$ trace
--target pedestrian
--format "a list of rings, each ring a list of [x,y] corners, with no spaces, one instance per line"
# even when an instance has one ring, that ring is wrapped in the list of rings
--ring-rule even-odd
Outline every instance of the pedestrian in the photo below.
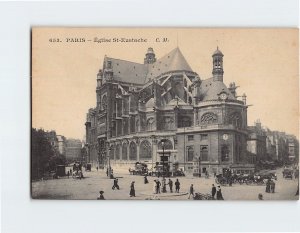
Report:
[[[70,169],[70,174],[72,174],[72,169]]]
[[[217,193],[216,194],[217,196],[217,200],[224,200],[223,195],[222,197],[222,192],[220,186],[218,186]]]
[[[70,174],[69,170],[67,173],[68,179],[69,179]]]
[[[144,178],[144,184],[150,183],[149,182],[147,178],[147,175],[145,175]]]
[[[98,166],[96,168],[98,173]]]
[[[208,179],[209,177],[209,175],[208,171],[205,171],[205,178]]]
[[[130,197],[135,197],[135,189],[134,185],[135,181],[133,181],[131,182],[130,191]]]
[[[216,192],[217,192],[216,188],[214,184],[212,184],[212,191],[211,191],[213,199],[215,199]]]
[[[154,180],[153,187],[153,193],[156,194],[157,194],[157,182],[158,181]]]
[[[180,187],[180,183],[178,179],[176,179],[175,186],[175,192],[178,193],[179,193]]]
[[[166,187],[166,180],[163,176],[162,183],[162,193],[166,193],[167,192]]]
[[[270,193],[270,189],[271,181],[269,178],[266,184],[266,192],[269,193]]]
[[[106,172],[107,177],[108,176],[109,170],[107,167]]]
[[[233,181],[233,177],[231,175],[229,178],[229,186],[232,186]]]
[[[169,177],[169,182],[168,183],[170,190],[171,193],[173,193],[173,182]]]
[[[112,188],[114,190],[116,187],[119,191],[118,179],[117,178],[115,179],[114,180]]]
[[[191,194],[194,199],[194,189],[193,184],[191,184],[189,192],[189,196],[188,199],[190,199]]]
[[[275,193],[275,182],[273,181],[271,181],[271,192],[274,193]]]
[[[103,195],[104,191],[100,191],[99,194],[100,194],[98,198],[96,199],[99,200],[105,200],[104,196]]]
[[[160,193],[160,191],[161,183],[159,179],[157,179],[156,182],[157,183],[156,190],[156,194]]]

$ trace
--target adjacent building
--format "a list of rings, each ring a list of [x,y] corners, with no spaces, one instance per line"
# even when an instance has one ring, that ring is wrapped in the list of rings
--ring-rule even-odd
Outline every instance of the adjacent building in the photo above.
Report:
[[[86,142],[88,146],[90,159],[94,162],[105,165],[109,163],[115,166],[124,166],[128,168],[138,161],[143,162],[152,166],[163,161],[169,164],[171,169],[181,168],[193,174],[195,161],[198,161],[202,172],[221,172],[225,169],[230,169],[234,171],[253,170],[254,165],[247,152],[247,143],[248,135],[246,94],[239,100],[237,96],[235,83],[231,83],[228,88],[223,81],[223,54],[218,48],[212,55],[212,78],[202,79],[189,65],[179,48],[175,48],[158,60],[153,49],[149,47],[144,59],[144,63],[138,63],[105,56],[102,68],[97,75],[96,100],[96,107],[89,109],[86,120]]]
[[[67,155],[66,154],[66,139],[65,137],[61,135],[57,135],[58,149],[59,154],[63,156]]]
[[[252,161],[250,162],[255,163],[256,163],[261,160],[266,160],[268,159],[267,154],[267,138],[265,130],[263,129],[259,120],[257,120],[254,126],[248,126],[248,131],[247,149],[250,154]]]
[[[82,156],[82,151],[81,153],[82,147],[82,142],[78,139],[67,139],[66,142],[66,146],[65,151],[66,149],[65,155],[66,153],[66,158],[69,162],[78,161],[76,160],[81,161],[83,159]]]
[[[46,131],[45,134],[52,147],[54,154],[57,155],[59,154],[59,145],[57,136],[56,131],[52,130],[50,131]]]

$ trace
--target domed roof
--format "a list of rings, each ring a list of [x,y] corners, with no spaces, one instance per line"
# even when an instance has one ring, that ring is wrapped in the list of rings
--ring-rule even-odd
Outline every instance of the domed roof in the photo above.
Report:
[[[213,100],[217,100],[219,98],[219,94],[222,92],[223,92],[227,93],[229,101],[230,100],[235,100],[235,98],[222,81],[213,81],[213,77],[209,79],[203,80],[200,87],[200,92],[202,93],[203,97],[203,101]]]
[[[217,56],[215,55],[224,56],[222,52],[220,51],[218,47],[217,48],[217,49],[213,54],[212,56]]]

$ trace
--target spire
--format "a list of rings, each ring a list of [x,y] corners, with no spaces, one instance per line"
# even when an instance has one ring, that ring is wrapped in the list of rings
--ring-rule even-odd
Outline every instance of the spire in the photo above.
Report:
[[[213,53],[212,58],[213,56],[213,71],[212,69],[213,79],[215,81],[223,81],[223,73],[224,75],[223,66],[223,54],[219,49],[217,45],[217,50]]]

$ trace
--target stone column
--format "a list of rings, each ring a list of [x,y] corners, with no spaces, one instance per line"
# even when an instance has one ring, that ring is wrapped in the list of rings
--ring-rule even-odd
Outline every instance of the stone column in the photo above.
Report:
[[[136,151],[137,155],[137,161],[141,160],[140,159],[139,153],[140,151],[140,145],[139,140],[140,139],[136,140],[136,144],[137,152]]]

